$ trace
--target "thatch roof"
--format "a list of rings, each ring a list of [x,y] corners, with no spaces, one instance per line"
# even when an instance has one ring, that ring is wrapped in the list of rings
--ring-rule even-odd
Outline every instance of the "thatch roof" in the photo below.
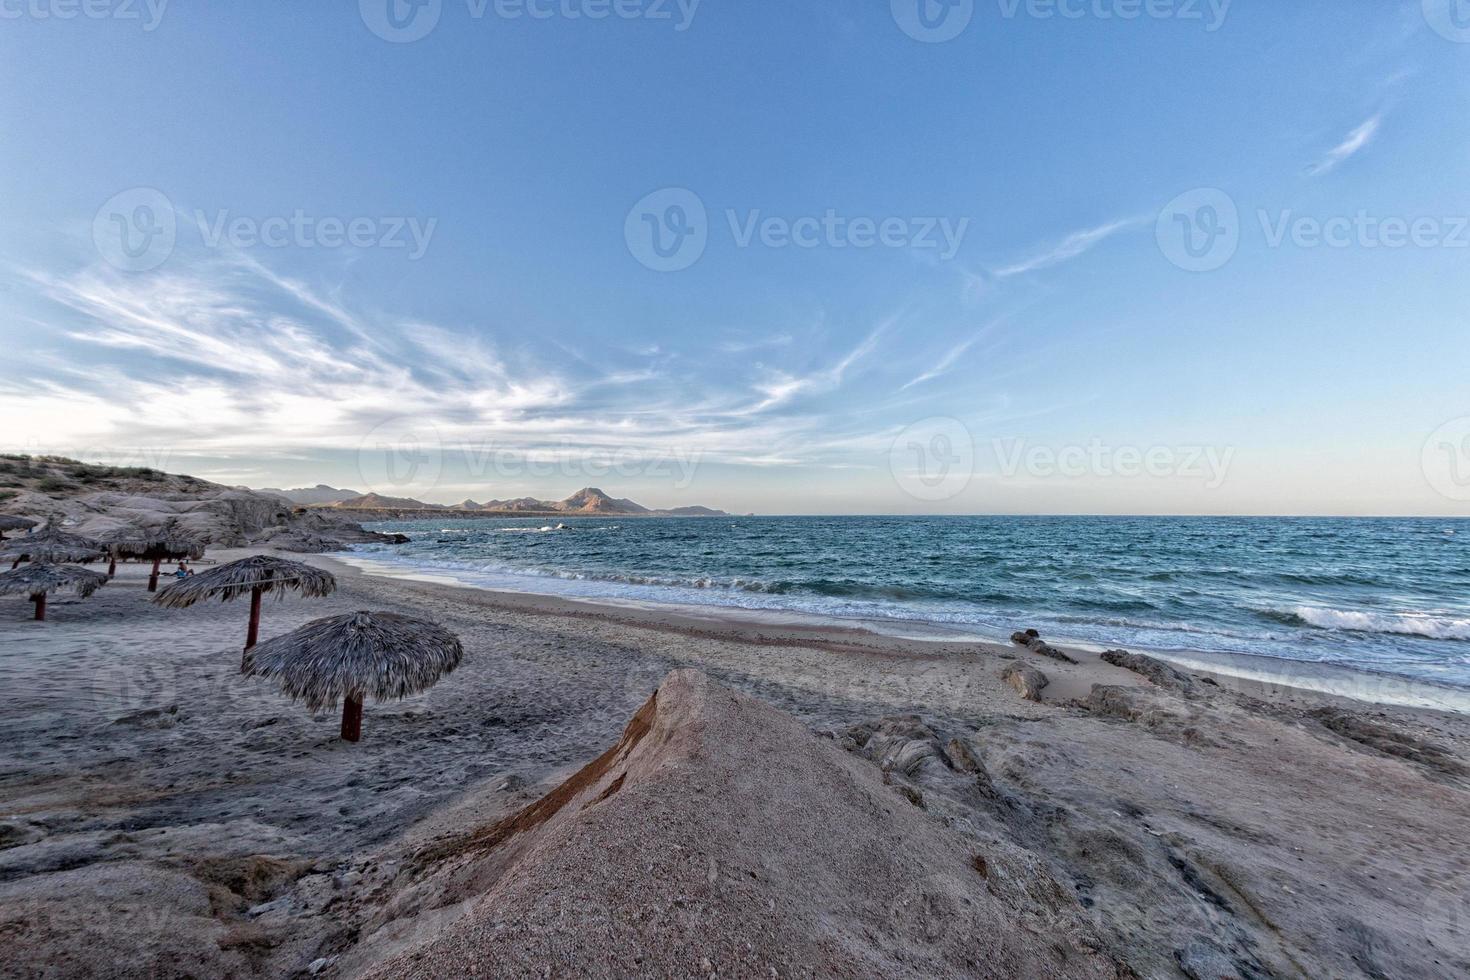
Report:
[[[9,515],[0,515],[0,533],[16,530],[28,530],[36,526],[39,522],[32,519]]]
[[[62,590],[72,590],[86,598],[108,582],[108,577],[104,574],[73,566],[39,563],[28,565],[0,574],[0,594],[6,595],[24,593],[34,599],[41,595]]]
[[[220,566],[173,583],[157,594],[152,601],[167,608],[186,608],[206,599],[217,597],[226,602],[247,595],[258,585],[263,593],[281,596],[288,591],[296,591],[307,597],[324,597],[335,591],[336,583],[331,573],[300,562],[264,555],[256,555]]]
[[[89,562],[102,558],[104,550],[100,544],[93,539],[63,531],[54,525],[49,524],[42,529],[18,538],[8,539],[0,543],[0,559],[10,559],[23,558],[32,562],[52,563]]]
[[[403,698],[428,689],[442,676],[454,670],[464,657],[461,641],[450,631],[429,622],[389,612],[361,612],[316,620],[292,632],[257,645],[245,653],[242,674],[278,679],[284,692],[314,711],[334,706],[338,699],[350,695],[371,696],[378,701]]]
[[[157,559],[163,560],[196,559],[204,557],[205,547],[203,543],[181,531],[173,521],[162,526],[147,528],[132,526],[121,526],[99,535],[98,540],[114,558]]]

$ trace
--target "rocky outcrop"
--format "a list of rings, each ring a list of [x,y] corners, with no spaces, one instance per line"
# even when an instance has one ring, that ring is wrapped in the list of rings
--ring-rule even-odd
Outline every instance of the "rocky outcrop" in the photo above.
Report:
[[[1035,654],[1065,663],[1074,664],[1079,662],[1059,649],[1047,644],[1035,629],[1015,632],[1011,638],[1013,642],[1026,648]]]
[[[498,823],[437,845],[430,874],[446,874],[452,865],[482,890],[465,915],[447,926],[424,925],[419,946],[377,964],[369,977],[536,976],[551,962],[559,976],[653,976],[1118,977],[1076,901],[1055,885],[1040,895],[1028,870],[1035,860],[1000,840],[979,857],[973,845],[884,782],[882,770],[807,731],[797,720],[757,700],[714,685],[697,671],[672,673],[638,713],[619,743],[540,801]],[[936,733],[915,717],[891,717],[848,736],[895,774],[951,770]]]
[[[1194,692],[1194,681],[1187,675],[1168,664],[1155,658],[1122,650],[1110,650],[1099,655],[1103,661],[1128,670],[1143,676],[1159,687],[1182,694],[1189,694]]]
[[[102,535],[124,526],[155,528],[166,524],[212,548],[270,547],[288,551],[325,552],[344,550],[353,543],[402,541],[403,537],[366,531],[347,514],[297,508],[278,497],[247,490],[232,489],[206,484],[193,492],[152,495],[111,492],[75,495],[51,495],[33,491],[21,492],[6,503],[5,512],[47,520],[56,519],[65,523],[69,531],[84,535]]]
[[[1049,685],[1049,679],[1040,670],[1018,663],[1013,663],[1005,668],[1001,675],[1003,680],[1013,688],[1025,699],[1038,703],[1042,701],[1041,691]]]

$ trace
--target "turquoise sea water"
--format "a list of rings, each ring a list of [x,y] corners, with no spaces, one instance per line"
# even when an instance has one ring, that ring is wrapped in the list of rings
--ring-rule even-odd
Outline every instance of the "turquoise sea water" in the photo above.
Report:
[[[1036,627],[1049,637],[1097,645],[1257,656],[1338,664],[1470,688],[1470,521],[1438,519],[919,517],[467,520],[449,514],[433,520],[374,525],[411,536],[410,544],[360,547],[361,555],[405,571],[444,573],[470,585],[581,597],[737,607],[914,625],[933,624],[988,638],[1003,638],[1018,627]]]

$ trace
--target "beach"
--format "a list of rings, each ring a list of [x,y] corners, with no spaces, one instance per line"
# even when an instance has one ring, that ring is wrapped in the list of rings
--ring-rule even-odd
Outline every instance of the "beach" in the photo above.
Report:
[[[47,624],[29,623],[23,599],[0,600],[1,630],[0,927],[19,975],[360,975],[435,938],[473,910],[499,871],[474,886],[461,856],[452,873],[423,856],[529,806],[609,748],[671,672],[692,669],[714,686],[776,710],[879,775],[896,801],[965,846],[1003,855],[996,867],[1034,867],[1036,881],[1061,890],[1052,905],[1118,976],[1445,976],[1470,967],[1465,880],[1470,872],[1470,762],[1465,714],[1344,698],[1264,680],[1105,662],[1095,651],[1067,650],[1073,664],[1014,645],[906,638],[846,626],[501,593],[409,578],[376,576],[329,556],[308,557],[337,575],[339,590],[325,599],[266,600],[261,637],[275,636],[319,617],[368,608],[404,612],[447,626],[464,640],[465,662],[429,692],[395,704],[367,704],[359,746],[338,741],[336,714],[313,717],[266,684],[238,676],[246,610],[238,601],[167,611],[146,602],[144,565],[120,565],[118,578],[88,600],[53,599]],[[1001,676],[1011,666],[1040,671],[1048,681],[1034,702]],[[754,753],[748,760],[751,781],[782,764]],[[897,764],[879,745],[910,747]],[[211,549],[211,561],[250,553]],[[723,975],[748,975],[753,959]]]

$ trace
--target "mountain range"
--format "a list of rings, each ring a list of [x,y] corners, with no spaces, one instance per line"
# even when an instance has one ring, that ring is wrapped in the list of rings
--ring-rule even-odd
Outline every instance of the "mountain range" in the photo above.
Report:
[[[259,492],[275,495],[301,506],[321,507],[345,510],[419,511],[449,511],[463,513],[483,512],[500,514],[521,513],[536,515],[554,514],[620,516],[667,516],[706,517],[727,516],[726,512],[702,506],[687,506],[664,510],[651,509],[626,498],[614,498],[599,488],[585,488],[563,500],[549,501],[528,497],[480,502],[469,500],[453,505],[431,504],[411,498],[394,497],[373,493],[363,493],[319,485],[315,487],[291,490],[267,489]]]

